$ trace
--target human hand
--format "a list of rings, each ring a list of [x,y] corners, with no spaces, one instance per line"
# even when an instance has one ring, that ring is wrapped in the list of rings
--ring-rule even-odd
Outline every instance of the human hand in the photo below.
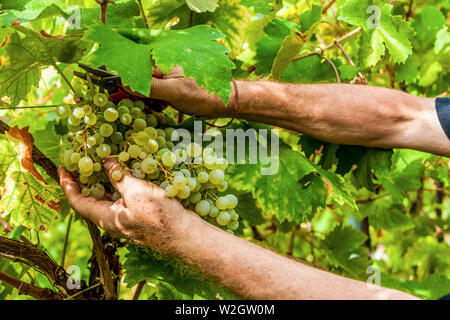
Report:
[[[192,115],[214,118],[223,117],[232,117],[233,107],[233,99],[231,98],[228,106],[226,108],[223,102],[218,96],[208,94],[204,87],[200,88],[192,77],[186,79],[183,70],[180,66],[176,66],[167,74],[163,74],[160,68],[154,68],[150,97],[156,99],[168,102],[171,106],[184,113]],[[145,97],[132,91],[128,87],[124,89],[135,96]]]
[[[60,183],[72,208],[86,218],[98,225],[112,235],[129,239],[139,244],[144,245],[164,253],[172,253],[175,249],[177,243],[184,233],[184,228],[188,227],[191,221],[199,220],[195,214],[183,208],[178,201],[167,197],[164,190],[151,182],[134,178],[128,171],[122,170],[123,178],[119,181],[111,180],[111,172],[121,167],[116,158],[107,158],[104,162],[105,170],[113,185],[122,197],[116,201],[98,200],[93,197],[84,197],[80,192],[80,188],[70,173],[61,167],[57,170],[60,177]]]

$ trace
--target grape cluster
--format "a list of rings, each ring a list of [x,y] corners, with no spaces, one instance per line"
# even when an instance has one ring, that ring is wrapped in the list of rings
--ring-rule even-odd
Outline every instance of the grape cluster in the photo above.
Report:
[[[175,146],[173,142],[179,138],[176,129],[168,125],[173,120],[161,112],[145,113],[146,107],[142,100],[133,101],[126,98],[115,104],[104,93],[96,93],[91,103],[79,103],[75,105],[62,105],[57,108],[56,113],[61,118],[67,118],[69,131],[67,138],[72,147],[61,154],[61,160],[68,171],[78,173],[79,182],[83,185],[82,195],[102,199],[107,191],[111,193],[113,202],[121,197],[111,184],[100,163],[101,159],[110,156],[117,157],[122,167],[112,172],[111,178],[120,182],[124,170],[130,171],[135,178],[148,180],[164,189],[168,197],[178,199],[184,207],[192,210],[211,223],[221,227],[232,234],[239,226],[239,216],[235,210],[239,200],[232,194],[224,194],[228,187],[224,172],[228,165],[226,159],[218,157],[212,149],[204,148],[196,143]]]

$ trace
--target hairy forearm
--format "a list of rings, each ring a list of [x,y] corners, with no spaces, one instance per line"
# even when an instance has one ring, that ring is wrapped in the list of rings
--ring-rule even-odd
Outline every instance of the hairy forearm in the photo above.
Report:
[[[238,81],[228,110],[223,114],[267,123],[301,132],[327,142],[385,148],[409,148],[449,156],[450,152],[450,142],[440,126],[434,106],[434,99],[417,97],[400,91],[384,88],[359,85],[333,84],[319,84],[303,85],[256,81],[251,82],[243,81]]]
[[[168,253],[199,269],[207,275],[214,278],[243,298],[250,299],[410,299],[415,297],[398,291],[382,288],[369,290],[364,282],[349,279],[307,266],[263,248],[243,239],[229,234],[205,222],[195,214],[188,214],[183,217],[182,225],[178,223],[179,229],[173,231],[174,236],[173,243]]]

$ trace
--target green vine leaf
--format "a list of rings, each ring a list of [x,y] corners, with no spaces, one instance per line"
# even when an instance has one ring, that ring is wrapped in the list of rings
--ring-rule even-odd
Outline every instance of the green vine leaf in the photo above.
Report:
[[[186,3],[192,11],[199,13],[208,11],[213,12],[217,9],[219,5],[217,0],[186,0]]]
[[[100,45],[91,58],[92,63],[98,66],[105,65],[112,71],[116,71],[120,76],[124,85],[128,85],[131,89],[144,95],[149,96],[152,77],[152,68],[150,60],[150,46],[146,45],[138,44],[115,32],[109,27],[102,24],[97,24],[89,28],[84,38],[89,41],[97,42]],[[127,60],[127,63],[122,63]]]
[[[410,40],[414,32],[410,24],[402,20],[401,16],[392,15],[392,6],[388,4],[384,4],[378,1],[366,0],[348,0],[340,9],[338,19],[349,24],[362,27],[361,34],[359,40],[359,58],[363,65],[367,67],[374,66],[381,58],[385,53],[385,49],[388,50],[391,62],[396,63],[404,63],[409,55],[412,53],[412,46]],[[373,14],[366,13],[369,7],[373,9]]]
[[[15,127],[10,130],[10,134],[4,135],[0,135],[0,178],[2,193],[2,197],[0,201],[0,205],[5,215],[9,215],[9,219],[14,222],[36,230],[47,229],[54,221],[59,209],[59,195],[55,186],[47,183],[36,169],[32,162],[31,153],[31,149],[34,141],[30,134],[26,130],[20,130]]]
[[[276,80],[280,79],[281,76],[286,69],[291,63],[293,58],[299,53],[305,41],[300,35],[295,32],[291,32],[291,34],[287,36],[282,42],[281,47],[276,56],[271,71],[272,77]]]

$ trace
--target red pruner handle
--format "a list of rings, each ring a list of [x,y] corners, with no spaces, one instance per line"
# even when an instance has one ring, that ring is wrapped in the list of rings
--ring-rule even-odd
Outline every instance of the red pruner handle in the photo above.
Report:
[[[133,101],[137,99],[130,94],[119,87],[118,91],[109,95],[109,98],[111,101],[116,103],[124,99],[130,99]]]

